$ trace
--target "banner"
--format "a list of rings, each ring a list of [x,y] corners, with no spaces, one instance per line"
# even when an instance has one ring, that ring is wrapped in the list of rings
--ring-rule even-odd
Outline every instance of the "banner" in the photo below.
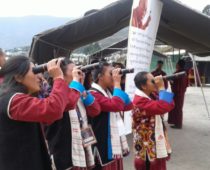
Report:
[[[136,88],[134,82],[134,78],[136,74],[137,73],[141,71],[149,71],[151,62],[152,55],[156,38],[156,37],[161,15],[163,3],[159,0],[134,0],[133,2],[132,13],[130,22],[129,33],[128,43],[127,62],[127,68],[134,68],[135,72],[126,76],[126,91],[129,95],[132,99],[133,98],[135,91]],[[127,133],[131,133],[131,114],[132,113],[128,112],[125,115],[125,124]]]

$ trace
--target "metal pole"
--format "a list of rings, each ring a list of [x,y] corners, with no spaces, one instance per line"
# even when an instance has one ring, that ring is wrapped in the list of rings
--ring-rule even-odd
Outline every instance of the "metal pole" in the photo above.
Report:
[[[203,97],[206,108],[208,114],[208,118],[210,118],[210,114],[207,103],[203,88],[203,87],[200,77],[197,66],[195,62],[195,58],[194,55],[193,55],[189,53],[190,56],[195,64],[195,68],[194,66],[195,72],[196,73],[195,76],[196,76],[197,73],[199,83],[200,83],[201,90]]]
[[[169,61],[171,66],[172,72],[173,73],[175,71],[173,65],[171,57],[170,56],[170,60]]]
[[[167,63],[169,70],[170,74],[174,73],[173,72],[172,68],[170,64],[170,59],[171,61],[170,57],[167,57]]]
[[[197,68],[196,63],[194,56],[193,56],[190,54],[189,54],[193,62],[193,67],[194,75],[195,87],[198,87],[197,79],[196,72],[196,66]]]

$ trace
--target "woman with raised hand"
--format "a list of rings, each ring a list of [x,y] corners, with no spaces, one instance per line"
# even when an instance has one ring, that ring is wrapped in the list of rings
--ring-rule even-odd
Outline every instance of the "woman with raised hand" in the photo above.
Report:
[[[62,68],[64,75],[64,79],[69,85],[71,89],[79,90],[81,97],[77,102],[77,106],[73,109],[65,110],[64,114],[62,119],[58,120],[50,125],[45,127],[45,133],[47,141],[49,146],[50,154],[52,158],[54,165],[57,170],[65,170],[69,169],[74,170],[86,170],[94,168],[95,163],[92,151],[91,146],[94,141],[94,135],[91,134],[91,128],[88,124],[87,115],[91,117],[97,116],[100,112],[100,107],[94,97],[90,93],[86,91],[83,85],[84,77],[84,73],[76,67],[73,62],[66,58],[61,68]],[[75,74],[78,75],[79,79],[75,79]]]
[[[89,120],[90,121],[97,139],[97,144],[93,146],[93,150],[95,155],[96,161],[96,166],[93,170],[123,170],[123,157],[129,154],[129,149],[127,141],[125,134],[123,123],[122,116],[120,112],[131,110],[133,106],[128,96],[125,92],[121,90],[121,78],[120,69],[114,69],[111,65],[107,63],[103,63],[101,66],[93,71],[93,78],[94,82],[90,91],[95,98],[99,104],[101,109],[100,114],[94,117]],[[113,94],[110,91],[112,88]]]
[[[34,66],[27,57],[22,56],[18,56],[9,59],[5,64],[0,71],[0,76],[5,77],[0,87],[0,146],[0,169],[5,170],[51,170],[51,163],[45,143],[40,123],[45,123],[49,124],[57,120],[62,118],[64,110],[68,107],[74,108],[80,95],[79,91],[72,89],[70,92],[68,85],[64,80],[63,72],[60,67],[61,59],[55,60],[57,59],[52,60],[47,63],[48,72],[54,78],[54,84],[50,96],[44,99],[40,99],[33,96],[40,91],[40,80],[38,76],[33,73],[32,69]],[[69,98],[71,92],[72,98]]]
[[[168,139],[167,131],[163,121],[163,115],[172,110],[174,106],[173,97],[173,93],[169,92],[165,90],[164,82],[162,76],[155,77],[151,74],[147,72],[140,72],[135,75],[134,82],[136,86],[136,90],[133,102],[134,107],[133,112],[133,131],[134,139],[133,137],[135,159],[134,162],[136,170],[166,170],[166,161],[170,159],[171,149]]]

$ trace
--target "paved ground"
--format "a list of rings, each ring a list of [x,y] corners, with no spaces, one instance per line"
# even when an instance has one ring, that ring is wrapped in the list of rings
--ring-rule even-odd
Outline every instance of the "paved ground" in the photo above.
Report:
[[[186,95],[184,109],[184,125],[182,130],[175,130],[168,127],[170,140],[173,150],[172,159],[167,163],[168,170],[210,170],[210,119],[208,119],[207,112],[205,108],[204,102],[200,88],[188,88]],[[125,170],[134,170],[133,165],[133,154],[132,154],[124,160],[124,164]],[[210,88],[205,88],[204,90],[207,100],[209,108],[210,110]],[[129,139],[129,143],[132,148],[132,137],[130,134]]]

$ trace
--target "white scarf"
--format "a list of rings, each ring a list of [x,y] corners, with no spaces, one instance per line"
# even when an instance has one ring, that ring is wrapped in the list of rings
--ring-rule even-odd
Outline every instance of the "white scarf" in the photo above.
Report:
[[[119,135],[119,131],[117,123],[118,121],[122,121],[122,119],[119,112],[110,112],[110,122],[111,136],[112,154],[113,159],[116,158],[122,158],[123,156],[123,154],[127,154],[129,152],[129,148],[126,137],[125,135]],[[105,97],[112,98],[112,94],[108,91],[106,92],[102,87],[95,83],[93,83],[92,86],[94,88],[101,92]]]
[[[91,146],[85,147],[84,149],[83,144],[81,133],[80,123],[79,120],[76,110],[75,109],[69,111],[69,115],[71,124],[72,142],[72,158],[73,166],[78,167],[90,167],[95,165],[94,158]],[[88,122],[86,112],[86,110],[82,101],[79,99],[77,106],[79,110],[83,120],[83,127],[81,128],[87,128],[88,126]]]
[[[166,137],[164,133],[163,124],[162,119],[160,115],[155,115],[155,138],[156,148],[156,152],[157,158],[164,158],[168,156],[168,153],[171,153],[171,149],[167,147],[169,146],[168,145]],[[136,95],[147,98],[151,100],[152,99],[148,96],[142,91],[138,89],[137,89],[135,93]]]

